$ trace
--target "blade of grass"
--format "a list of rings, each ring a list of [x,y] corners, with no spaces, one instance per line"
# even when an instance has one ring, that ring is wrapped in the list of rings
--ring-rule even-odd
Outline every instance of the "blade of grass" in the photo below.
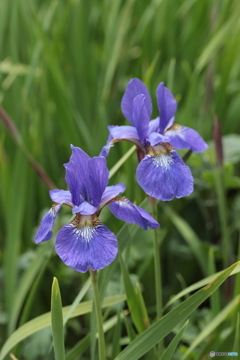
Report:
[[[51,325],[51,313],[49,312],[36,318],[28,322],[19,328],[12,334],[10,336],[2,347],[0,355],[0,360],[3,360],[5,357],[13,347],[26,338],[31,335],[42,329]],[[85,301],[78,305],[69,318],[74,318],[74,317],[89,313],[92,311],[92,307],[93,303],[92,301]],[[125,295],[119,295],[105,298],[102,304],[102,308],[108,307],[119,303],[126,300]],[[72,306],[63,307],[63,317],[65,317]]]
[[[236,267],[238,264],[237,262],[224,271],[207,286],[200,290],[196,293],[183,302],[178,306],[151,326],[141,334],[118,355],[114,360],[123,360],[127,359],[136,360],[142,356],[154,346],[162,339],[174,329],[180,322],[185,320],[191,313],[213,293],[228,277],[230,274]]]
[[[63,322],[62,309],[62,304],[60,291],[57,279],[55,278],[54,277],[52,286],[51,305],[51,324],[52,328],[53,344],[54,349],[55,357],[56,360],[65,360],[64,334]]]
[[[239,295],[238,297],[233,299],[224,309],[220,311],[218,315],[213,318],[213,320],[208,323],[204,328],[196,337],[182,357],[181,360],[184,360],[188,358],[190,353],[199,345],[201,344],[203,340],[213,332],[216,331],[217,327],[235,310],[239,303],[240,297]]]
[[[173,354],[177,347],[179,342],[180,341],[183,334],[189,322],[189,320],[186,321],[186,322],[181,328],[177,334],[168,346],[162,357],[158,360],[167,360],[172,359]]]

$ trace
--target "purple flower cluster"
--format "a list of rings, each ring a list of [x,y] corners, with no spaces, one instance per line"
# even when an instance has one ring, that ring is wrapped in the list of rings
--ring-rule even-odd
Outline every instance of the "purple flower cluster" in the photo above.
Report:
[[[196,131],[190,128],[175,124],[174,123],[177,106],[176,100],[171,93],[164,85],[164,83],[160,83],[156,91],[158,108],[160,116],[151,121],[152,107],[152,102],[148,91],[144,84],[138,79],[132,79],[128,84],[121,103],[122,113],[133,126],[109,126],[109,136],[107,144],[103,148],[101,154],[106,157],[114,143],[123,140],[129,141],[137,145],[139,158],[140,162],[136,173],[138,182],[145,192],[149,195],[162,201],[166,201],[187,196],[193,191],[193,179],[190,169],[185,164],[175,149],[190,149],[195,152],[200,152],[206,149],[208,146]]]
[[[94,270],[102,269],[111,263],[115,259],[118,249],[118,245],[116,237],[107,227],[102,224],[98,218],[104,206],[109,205],[111,212],[118,218],[129,223],[136,223],[145,230],[149,227],[152,229],[160,226],[146,211],[129,201],[125,196],[117,196],[126,190],[124,184],[119,184],[112,186],[107,186],[109,173],[106,164],[106,159],[103,157],[97,157],[91,158],[83,151],[77,147],[71,146],[72,150],[72,154],[69,162],[64,165],[66,170],[66,182],[70,191],[54,189],[50,191],[50,197],[54,203],[52,207],[44,217],[38,230],[35,239],[37,243],[49,240],[52,236],[52,230],[55,220],[57,214],[63,204],[67,205],[72,208],[72,212],[75,216],[73,220],[63,227],[58,233],[56,239],[56,252],[65,264],[80,272],[85,272],[90,268]]]
[[[99,221],[99,216],[104,206],[109,205],[111,212],[118,218],[129,223],[134,223],[146,230],[148,227],[152,229],[161,226],[146,211],[129,201],[126,197],[117,195],[125,191],[125,186],[121,184],[107,187],[109,174],[106,164],[106,158],[111,147],[116,142],[124,140],[130,141],[136,145],[139,162],[137,170],[137,180],[146,193],[155,198],[165,201],[189,195],[193,190],[193,180],[190,169],[185,164],[175,149],[190,149],[196,152],[200,152],[206,149],[207,145],[195,130],[179,125],[173,125],[177,108],[177,103],[170,91],[161,82],[157,89],[157,100],[160,116],[151,121],[152,107],[151,98],[145,85],[138,79],[132,79],[128,84],[121,105],[122,112],[132,126],[109,126],[109,138],[99,157],[90,158],[84,151],[77,147],[71,146],[72,154],[69,162],[65,164],[66,176],[66,182],[70,191],[54,189],[50,191],[50,197],[54,203],[52,207],[43,218],[35,238],[36,243],[47,241],[52,237],[52,230],[56,216],[62,205],[66,205],[72,208],[73,220],[61,228],[56,237],[56,252],[65,264],[80,272],[85,272],[89,269],[98,270],[107,266],[115,259],[118,249],[117,239],[113,233]]]

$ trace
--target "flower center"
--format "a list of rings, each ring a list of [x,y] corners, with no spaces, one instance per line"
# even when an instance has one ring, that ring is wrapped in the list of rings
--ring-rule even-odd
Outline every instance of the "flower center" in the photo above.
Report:
[[[99,219],[94,215],[80,215],[78,212],[73,220],[72,219],[71,226],[75,227],[74,231],[77,235],[80,241],[84,241],[89,242],[93,237],[96,231],[97,227],[100,223]]]
[[[164,142],[148,148],[148,156],[152,157],[152,159],[154,166],[158,167],[160,166],[162,167],[164,171],[169,170],[173,162],[172,155],[171,157],[171,152],[173,149],[173,147],[168,143],[164,143]]]

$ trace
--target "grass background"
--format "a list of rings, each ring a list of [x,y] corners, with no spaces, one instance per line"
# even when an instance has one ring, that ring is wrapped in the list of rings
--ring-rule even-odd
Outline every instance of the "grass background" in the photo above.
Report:
[[[227,263],[233,263],[237,258],[239,232],[240,188],[240,124],[239,120],[240,106],[240,5],[238,0],[227,1],[221,0],[153,0],[149,1],[131,0],[67,0],[40,1],[36,0],[0,0],[0,103],[12,119],[22,137],[16,144],[4,124],[0,122],[0,209],[1,283],[0,308],[1,344],[15,328],[29,319],[49,310],[52,277],[57,276],[60,283],[63,304],[68,305],[73,301],[86,277],[61,264],[50,245],[42,250],[34,244],[34,234],[42,215],[51,205],[46,187],[26,158],[26,149],[44,169],[58,188],[65,188],[63,163],[68,161],[70,154],[70,143],[80,147],[92,156],[98,155],[107,138],[107,125],[127,124],[120,110],[120,102],[127,83],[132,77],[138,77],[146,83],[152,96],[154,108],[153,117],[157,116],[155,91],[159,81],[164,81],[178,100],[177,123],[194,128],[209,142],[210,149],[202,154],[193,155],[188,162],[195,178],[195,192],[187,198],[159,204],[159,221],[161,225],[163,286],[165,303],[183,288],[212,273],[223,268],[224,251],[223,244],[227,245]],[[154,317],[153,254],[151,233],[139,231],[125,251],[124,258],[133,279],[140,281],[149,315]],[[110,185],[123,182],[127,185],[126,196],[138,204],[145,198],[135,179],[136,157],[132,155],[110,181]],[[18,351],[26,359],[43,359],[46,352],[45,333],[26,341]],[[214,113],[219,118],[224,144],[224,170],[216,171],[216,159],[212,138]],[[208,304],[196,312],[184,346],[191,344],[191,333],[196,335],[212,315],[212,306]],[[71,320],[67,335],[67,347],[71,348],[75,342],[87,332],[89,320],[87,314],[81,321]],[[127,143],[118,143],[112,150],[107,160],[110,169],[131,146]],[[123,225],[105,210],[102,219],[116,233]],[[108,288],[108,294],[118,294],[123,285],[116,271]],[[231,283],[219,297],[220,304],[232,296],[233,288]],[[69,212],[63,210],[56,227],[60,227],[69,220]],[[29,274],[35,262],[35,277],[31,279]],[[36,258],[41,260],[37,269]],[[20,293],[23,299],[18,303]]]

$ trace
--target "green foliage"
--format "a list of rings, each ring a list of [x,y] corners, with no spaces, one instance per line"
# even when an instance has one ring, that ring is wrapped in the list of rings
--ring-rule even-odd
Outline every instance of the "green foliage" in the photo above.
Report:
[[[0,0],[0,105],[13,121],[7,126],[0,120],[0,246],[0,336],[1,360],[11,351],[19,359],[30,353],[40,360],[54,357],[49,342],[50,335],[38,330],[50,328],[51,278],[56,277],[60,283],[63,306],[63,327],[60,343],[65,342],[66,359],[96,359],[96,327],[94,313],[90,322],[93,295],[89,278],[64,266],[55,254],[53,241],[36,246],[33,239],[42,215],[51,205],[46,186],[55,183],[57,188],[65,189],[63,164],[69,160],[71,144],[81,147],[92,156],[97,156],[108,138],[107,126],[127,124],[120,110],[121,98],[129,78],[138,77],[146,83],[152,96],[154,107],[153,118],[157,116],[155,91],[159,81],[164,81],[178,100],[177,123],[196,129],[209,142],[209,149],[201,154],[192,154],[187,161],[195,178],[195,189],[192,196],[157,205],[158,217],[161,227],[158,233],[160,244],[164,317],[156,322],[153,233],[113,218],[108,210],[104,209],[101,220],[117,234],[122,262],[116,261],[99,273],[99,289],[102,303],[107,359],[120,358],[131,352],[131,359],[155,357],[153,346],[163,338],[167,356],[171,353],[171,359],[198,359],[208,356],[210,351],[239,351],[239,321],[240,265],[235,268],[225,284],[217,289],[218,281],[212,285],[216,291],[211,295],[211,288],[190,294],[216,279],[224,279],[223,271],[240,258],[239,223],[240,199],[240,136],[239,132],[240,94],[240,42],[240,4],[238,0],[227,1],[119,0],[88,0]],[[109,156],[110,185],[123,182],[127,185],[126,196],[149,211],[149,205],[135,179],[137,160],[130,144],[116,143]],[[223,167],[217,167],[214,145],[212,139],[213,113],[219,118],[222,132],[224,162]],[[54,233],[72,217],[68,210],[62,209],[55,226]],[[55,298],[56,320],[62,323],[58,291],[58,306]],[[192,314],[186,311],[180,317],[177,309],[185,309],[186,302],[191,305]],[[187,318],[189,322],[186,328],[179,323]],[[165,318],[173,320],[165,326]],[[210,297],[203,303],[203,294]],[[37,342],[41,348],[37,354]],[[198,299],[194,306],[193,299]]]

